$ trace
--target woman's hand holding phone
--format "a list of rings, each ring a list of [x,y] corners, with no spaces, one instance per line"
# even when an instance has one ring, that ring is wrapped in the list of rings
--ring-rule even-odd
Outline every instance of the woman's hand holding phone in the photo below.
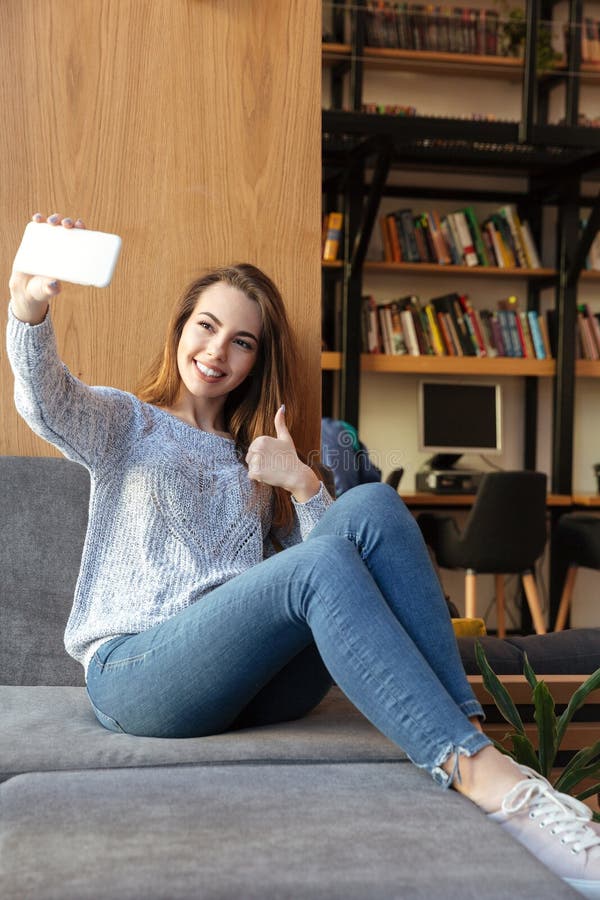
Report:
[[[12,309],[17,318],[32,325],[41,323],[45,318],[48,308],[50,298],[60,293],[62,287],[60,281],[48,276],[24,273],[13,268],[9,283]],[[68,229],[76,228],[85,229],[83,222],[78,219],[64,218],[58,214],[54,214],[46,219],[39,213],[32,216],[32,221],[36,223],[47,223],[52,226]]]

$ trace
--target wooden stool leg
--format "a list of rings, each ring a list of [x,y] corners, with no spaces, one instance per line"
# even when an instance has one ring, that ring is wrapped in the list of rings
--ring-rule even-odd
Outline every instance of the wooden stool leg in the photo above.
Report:
[[[476,618],[476,575],[475,571],[471,569],[467,569],[465,579],[465,614],[467,618]]]
[[[494,576],[495,582],[496,606],[497,628],[497,633],[499,638],[505,638],[506,634],[505,615],[505,602],[504,577],[501,573]]]
[[[540,604],[535,580],[531,572],[526,572],[522,574],[522,579],[534,627],[537,634],[546,634],[546,628]]]
[[[574,589],[578,566],[573,564],[569,566],[561,598],[554,631],[562,631],[565,626],[571,603]]]

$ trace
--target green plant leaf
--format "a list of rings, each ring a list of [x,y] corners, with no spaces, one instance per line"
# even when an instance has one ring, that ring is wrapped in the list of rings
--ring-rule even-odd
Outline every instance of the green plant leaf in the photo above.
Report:
[[[575,795],[576,799],[583,801],[591,796],[600,793],[600,781],[594,785]]]
[[[524,653],[524,667],[523,669],[524,675],[532,689],[534,691],[538,683],[538,680],[530,664],[526,653]]]
[[[541,773],[540,765],[540,761],[533,745],[529,738],[524,735],[514,733],[510,735],[513,743],[513,753],[511,754],[517,763],[525,765]]]
[[[533,695],[535,711],[534,716],[538,731],[538,753],[540,764],[540,771],[543,776],[549,778],[557,753],[557,724],[554,700],[545,682],[540,680],[536,685]]]
[[[519,733],[524,736],[525,730],[519,713],[507,690],[501,683],[488,662],[486,655],[481,644],[478,640],[475,644],[475,655],[478,666],[482,674],[483,684],[485,688],[492,697],[503,718]]]
[[[574,714],[584,703],[589,693],[600,688],[600,667],[594,672],[588,678],[573,694],[566,709],[560,717],[557,728],[557,746],[560,746],[566,730]]]
[[[555,788],[560,791],[569,792],[570,788],[586,777],[593,777],[597,774],[600,774],[600,740],[589,747],[583,748],[574,755],[571,759],[555,782]]]

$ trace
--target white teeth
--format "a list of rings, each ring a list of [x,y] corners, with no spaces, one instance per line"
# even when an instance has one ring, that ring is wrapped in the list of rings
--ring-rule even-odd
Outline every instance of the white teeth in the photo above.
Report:
[[[201,363],[199,361],[195,360],[196,365],[203,374],[210,377],[219,377],[225,374],[217,370],[213,370],[205,366]]]

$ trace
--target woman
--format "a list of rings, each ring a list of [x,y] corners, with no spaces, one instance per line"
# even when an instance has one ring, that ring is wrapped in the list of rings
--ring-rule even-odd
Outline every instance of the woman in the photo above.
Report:
[[[554,791],[547,782],[498,752],[481,730],[482,711],[466,680],[441,591],[418,529],[396,493],[385,484],[364,485],[344,494],[334,505],[312,468],[299,457],[289,430],[296,412],[294,342],[279,292],[269,278],[250,264],[219,269],[191,284],[174,311],[163,352],[143,382],[137,396],[114,389],[86,387],[69,373],[58,358],[47,307],[61,285],[49,279],[12,272],[8,340],[17,408],[33,429],[90,472],[92,485],[89,522],[74,603],[65,634],[66,649],[85,666],[88,695],[98,719],[109,730],[159,737],[194,737],[303,716],[322,699],[334,679],[353,703],[441,785],[454,787],[500,823],[559,875],[589,896],[600,896],[600,835],[586,806]],[[58,227],[84,227],[56,214],[47,220]]]

